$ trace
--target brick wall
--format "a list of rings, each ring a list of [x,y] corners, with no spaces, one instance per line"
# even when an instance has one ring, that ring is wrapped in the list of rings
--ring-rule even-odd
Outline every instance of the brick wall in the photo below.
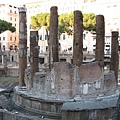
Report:
[[[46,71],[35,73],[33,83],[33,87],[31,90],[35,95],[40,97],[41,98],[46,98],[46,97],[58,99],[69,99],[77,97],[89,97],[87,96],[96,97],[100,95],[100,94],[109,90],[111,90],[116,87],[116,83],[114,75],[114,73],[110,73],[104,77],[104,72],[102,67],[96,62],[86,64],[82,64],[80,67],[74,66],[67,62],[55,62],[54,65],[53,69],[49,72],[44,72]],[[30,78],[30,69],[27,69],[25,75],[25,82],[28,90],[29,90]],[[110,75],[113,77],[108,77]]]
[[[17,68],[8,68],[7,71],[7,75],[14,76],[19,76],[19,69]]]

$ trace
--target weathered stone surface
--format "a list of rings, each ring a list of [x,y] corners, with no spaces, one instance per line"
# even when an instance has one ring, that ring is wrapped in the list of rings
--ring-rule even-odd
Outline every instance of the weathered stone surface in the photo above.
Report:
[[[73,48],[73,64],[79,66],[81,66],[83,59],[83,16],[81,12],[82,11],[74,11],[74,33]]]
[[[62,120],[112,120],[112,115],[114,111],[114,108],[112,108],[108,109],[110,108],[106,109],[100,110],[102,109],[97,110],[93,110],[89,111],[90,110],[75,111],[77,110],[73,111],[66,111],[62,112]]]
[[[120,96],[119,94],[119,98],[116,105],[115,111],[113,115],[112,120],[120,120]]]
[[[111,53],[110,66],[110,70],[111,70],[115,71],[115,75],[116,81],[117,83],[118,75],[118,67],[119,61],[118,48],[118,44],[119,46],[118,41],[118,34],[119,36],[118,32],[113,31],[112,34],[111,48]]]
[[[63,102],[64,101],[59,100],[55,100],[47,99],[39,98],[39,96],[36,96],[35,93],[33,95],[32,93],[30,94],[29,95],[27,91],[23,91],[21,90],[20,92],[19,88],[16,87],[15,96],[14,100],[17,105],[21,107],[30,112],[32,112],[32,111],[37,114],[39,114],[45,116],[53,116],[55,118],[61,118],[61,109]]]
[[[19,76],[19,69],[17,68],[8,68],[7,71],[7,75],[12,76],[17,76],[15,77]]]
[[[8,100],[4,95],[1,95],[0,98],[0,106],[2,109],[6,109]]]
[[[87,100],[83,100],[74,102],[65,102],[62,107],[61,109],[62,111],[62,120],[69,120],[67,119],[71,120],[75,119],[76,120],[119,120],[119,110],[117,109],[118,114],[115,114],[114,118],[118,118],[116,119],[112,119],[113,117],[113,113],[115,112],[115,108],[118,100],[119,95],[115,95],[115,96],[104,97],[96,99]]]
[[[48,99],[48,98],[53,99],[65,99],[63,100],[70,99],[79,99],[83,98],[86,99],[89,97],[95,97],[95,98],[100,95],[111,95],[116,89],[116,83],[113,71],[109,73],[104,76],[103,68],[96,62],[84,64],[79,67],[75,66],[73,66],[70,64],[66,62],[56,62],[54,63],[54,67],[51,71],[45,72],[39,72],[35,73],[34,78],[33,84],[32,93],[35,93],[35,95],[41,98]],[[28,71],[28,75],[26,71],[26,83],[28,87],[29,85],[29,73]],[[111,90],[112,92],[112,93],[110,92]]]
[[[25,81],[28,88],[22,89],[22,87],[16,87],[14,93],[15,98],[14,100],[17,105],[25,109],[39,113],[45,115],[57,117],[61,116],[61,107],[67,104],[66,108],[62,110],[62,114],[63,120],[75,120],[79,119],[84,120],[96,120],[111,119],[118,99],[114,98],[112,94],[120,92],[116,88],[115,74],[111,72],[104,76],[104,70],[103,72],[104,64],[104,36],[105,32],[104,23],[104,16],[100,15],[97,16],[96,21],[97,22],[96,31],[97,36],[96,39],[96,54],[95,58],[96,62],[88,63],[84,65],[82,63],[83,59],[83,55],[82,51],[83,47],[83,17],[81,11],[74,11],[74,38],[73,65],[67,62],[58,62],[58,36],[57,38],[58,32],[58,18],[57,7],[52,7],[50,13],[51,11],[50,22],[50,39],[49,43],[50,61],[50,71],[44,70],[39,72],[34,72],[32,65],[32,71],[30,69],[26,69],[25,74]],[[25,41],[22,40],[20,46],[21,52],[20,56],[22,59],[25,58],[25,54],[22,50],[25,46]],[[30,80],[33,79],[33,85],[32,89],[28,89],[31,85]],[[31,58],[32,64],[35,57],[31,52]],[[33,78],[31,78],[30,72],[34,73]],[[19,36],[24,39],[23,35]],[[23,68],[22,64],[23,60],[20,64]],[[103,99],[107,96],[107,100]],[[109,97],[113,97],[112,99]],[[97,99],[95,100],[92,99]]]
[[[96,18],[96,47],[95,56],[95,60],[100,62],[100,64],[103,68],[104,64],[104,43],[105,29],[104,16],[102,15],[97,15]]]
[[[118,89],[116,88],[117,84],[114,71],[110,71],[109,73],[104,75],[104,91],[113,89],[114,88],[115,88]]]
[[[25,68],[25,75],[24,79],[25,83],[27,89],[30,90],[31,86],[31,75],[30,71],[31,73],[31,68],[29,66],[26,70]]]
[[[37,38],[38,34],[38,31],[31,31],[30,34],[30,70],[31,68],[30,72],[31,76],[30,85],[30,90],[33,86],[33,77],[36,71],[37,73],[39,71],[38,64],[38,58],[39,60],[38,56],[39,52],[37,46],[38,48],[38,42]]]
[[[6,75],[6,69],[4,68],[0,68],[0,76],[2,76]]]
[[[49,44],[49,49],[50,63],[52,66],[53,62],[58,62],[59,61],[58,52],[58,11],[57,13],[58,8],[56,6],[52,6],[54,7],[51,7],[50,12],[50,29]]]
[[[25,7],[20,7],[19,10],[19,86],[25,86],[24,78],[25,74],[25,70],[27,67],[27,32],[26,17],[26,11]]]
[[[30,116],[27,116],[21,113],[17,112],[11,112],[3,110],[0,110],[0,120],[43,120],[43,119],[38,117],[32,116],[28,115]],[[44,120],[49,120],[45,118],[44,118]]]

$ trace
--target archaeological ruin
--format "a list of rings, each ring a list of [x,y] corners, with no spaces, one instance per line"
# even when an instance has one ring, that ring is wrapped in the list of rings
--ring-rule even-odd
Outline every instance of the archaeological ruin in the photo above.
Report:
[[[57,7],[53,6],[50,10],[50,25],[49,48],[49,60],[50,65],[45,65],[41,68],[39,68],[38,63],[37,38],[38,33],[35,31],[30,32],[30,65],[31,66],[27,67],[27,40],[26,11],[24,7],[19,8],[19,29],[20,27],[19,34],[19,85],[14,88],[13,102],[16,107],[29,112],[37,116],[42,116],[39,118],[25,118],[25,120],[43,120],[41,119],[52,120],[105,120],[120,120],[119,113],[119,91],[120,93],[119,87],[117,83],[118,75],[118,46],[118,32],[114,31],[111,33],[112,38],[110,68],[109,72],[105,74],[104,71],[104,44],[105,28],[104,15],[96,15],[96,44],[95,61],[84,64],[82,63],[83,59],[83,17],[82,12],[78,10],[74,11],[74,28],[73,51],[73,64],[66,62],[59,62],[58,37],[58,16]],[[13,119],[8,120],[16,120],[16,118],[19,120],[24,119],[16,114],[14,115],[6,112],[0,111],[1,120],[6,120],[11,115]]]

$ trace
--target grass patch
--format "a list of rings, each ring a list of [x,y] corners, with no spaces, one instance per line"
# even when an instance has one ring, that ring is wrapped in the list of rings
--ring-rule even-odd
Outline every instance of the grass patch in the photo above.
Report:
[[[118,71],[118,78],[120,78],[120,68]]]
[[[4,76],[0,77],[0,84],[3,85],[9,84],[13,82],[17,82],[19,79],[19,77],[9,76]]]

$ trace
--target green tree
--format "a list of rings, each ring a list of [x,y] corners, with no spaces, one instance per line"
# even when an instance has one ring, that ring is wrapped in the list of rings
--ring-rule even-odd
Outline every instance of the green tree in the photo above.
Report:
[[[84,30],[90,30],[88,31],[94,30],[95,32],[96,26],[96,15],[93,13],[84,13],[83,16],[83,20]]]
[[[49,23],[50,19],[50,14],[48,13],[41,13],[34,16],[31,16],[31,24],[30,25],[32,29],[38,30],[43,26],[45,26],[47,36],[48,36],[48,32],[50,25],[50,21]]]
[[[0,34],[5,31],[8,30],[12,32],[15,32],[16,30],[16,28],[11,25],[13,24],[4,20],[1,20],[0,18]]]
[[[68,33],[66,34],[71,35],[73,34],[74,20],[74,16],[73,12],[69,13],[69,14],[67,13],[59,15],[58,22],[58,29],[60,36],[63,33]],[[31,19],[31,28],[39,30],[37,29],[39,29],[43,26],[47,27],[46,28],[46,32],[48,33],[50,22],[49,24],[50,18],[50,14],[48,13],[41,13],[39,14],[35,15],[37,16],[32,16]],[[93,13],[84,13],[83,16],[83,22],[84,30],[90,30],[88,31],[95,30],[96,20],[96,15]]]
[[[61,34],[66,32],[68,35],[72,35],[73,34],[74,20],[74,15],[72,11],[71,13],[67,14],[68,13],[62,14],[59,16],[59,33]],[[91,31],[91,30],[95,31],[96,25],[96,15],[93,13],[84,13],[83,16],[83,22],[84,30],[86,30]]]
[[[65,14],[61,14],[58,19],[59,19],[59,23],[58,28],[60,36],[62,33],[67,33],[68,35],[72,35],[73,31],[73,21],[74,23],[73,17],[73,13],[67,14],[66,12]]]

